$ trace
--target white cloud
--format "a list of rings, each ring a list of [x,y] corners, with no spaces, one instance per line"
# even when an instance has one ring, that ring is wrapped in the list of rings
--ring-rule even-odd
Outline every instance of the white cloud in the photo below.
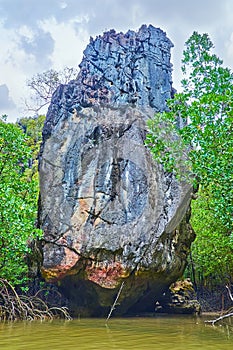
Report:
[[[79,17],[75,17],[71,20],[67,22],[58,23],[54,17],[43,21],[39,21],[39,25],[44,31],[49,32],[55,43],[53,51],[50,58],[55,69],[61,69],[66,66],[71,67],[77,67],[81,60],[82,56],[82,52],[89,40],[89,34],[85,28],[80,24],[87,21],[86,17],[81,18]]]
[[[4,85],[0,85],[0,110],[10,110],[15,108],[15,104],[14,103],[9,95],[9,90],[7,86],[8,85],[2,84]]]
[[[1,33],[0,38],[0,45],[1,49],[0,62],[1,71],[0,78],[0,82],[1,86],[7,86],[10,92],[11,98],[14,99],[16,105],[18,102],[16,96],[19,96],[19,91],[22,91],[23,77],[22,67],[25,61],[25,56],[17,47],[17,42],[15,32],[14,30],[7,30],[1,27],[0,29]],[[1,98],[1,113],[8,113],[9,109],[7,105],[7,98],[6,101],[6,105]]]
[[[0,85],[6,85],[9,89],[9,95],[17,106],[16,110],[10,110],[11,117],[15,112],[15,119],[22,113],[19,108],[21,101],[28,92],[26,86],[26,80],[35,74],[52,68],[61,69],[65,66],[77,67],[81,61],[84,50],[89,41],[89,37],[101,34],[107,30],[113,28],[117,31],[126,31],[130,29],[136,30],[143,24],[151,24],[167,32],[168,37],[172,40],[175,46],[172,50],[172,61],[174,65],[173,79],[175,88],[179,87],[180,75],[180,61],[185,42],[194,30],[209,33],[216,47],[216,53],[223,59],[225,64],[231,67],[233,66],[233,4],[232,0],[215,1],[211,0],[197,0],[193,2],[185,0],[169,0],[165,1],[155,0],[74,0],[0,0],[0,45],[1,49],[0,60]]]
[[[225,65],[232,65],[233,59],[233,32],[232,32],[229,37],[229,38],[226,39],[224,43],[226,55],[225,53],[225,62],[224,60]]]
[[[35,38],[35,33],[31,28],[24,24],[25,25],[20,26],[18,30],[18,34],[21,36],[25,37],[28,41],[29,42],[33,42],[34,36]]]
[[[64,1],[63,0],[60,4],[61,9],[63,9],[67,8],[68,4]]]

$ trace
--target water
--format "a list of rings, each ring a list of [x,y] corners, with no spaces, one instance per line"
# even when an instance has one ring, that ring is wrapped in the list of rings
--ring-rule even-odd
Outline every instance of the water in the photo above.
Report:
[[[174,317],[162,316],[164,317],[146,318],[129,318],[123,319],[111,318],[106,327],[104,319],[85,319],[69,321],[35,322],[30,322],[0,323],[0,350],[93,350],[105,350],[113,349],[117,350],[138,349],[142,350],[146,349],[171,350],[233,350],[233,333],[229,332],[229,328],[223,327],[214,327],[204,324],[204,319],[186,316]]]

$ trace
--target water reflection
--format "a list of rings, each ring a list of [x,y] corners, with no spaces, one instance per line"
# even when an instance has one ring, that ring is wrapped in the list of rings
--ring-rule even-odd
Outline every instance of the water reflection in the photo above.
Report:
[[[187,317],[167,317],[166,316],[153,318],[131,318],[123,319],[111,318],[106,326],[104,319],[85,319],[69,321],[37,322],[28,323],[20,322],[4,324],[0,324],[0,350],[78,350],[100,350],[111,349],[124,350],[131,349],[185,350],[232,350],[233,346],[233,333],[229,332],[225,327],[214,327],[204,324],[203,318]]]

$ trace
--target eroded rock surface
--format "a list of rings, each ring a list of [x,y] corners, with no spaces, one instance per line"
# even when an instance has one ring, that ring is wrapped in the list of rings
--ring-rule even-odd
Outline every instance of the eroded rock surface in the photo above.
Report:
[[[164,296],[162,301],[161,299],[161,305],[157,302],[156,309],[157,312],[173,313],[180,314],[201,314],[201,306],[197,299],[197,296],[192,283],[189,279],[185,279],[177,281],[170,286],[168,292]]]
[[[172,95],[170,53],[171,43],[164,32],[151,26],[142,26],[138,32],[118,33],[113,30],[91,41],[84,52],[84,56],[77,79],[58,89],[54,95],[47,116],[43,134],[44,138],[40,161],[40,223],[44,233],[42,274],[49,281],[59,281],[60,289],[69,300],[74,314],[95,315],[104,315],[108,310],[122,282],[125,282],[117,312],[123,314],[129,311],[153,309],[155,303],[161,296],[165,289],[181,275],[185,267],[187,254],[194,235],[189,222],[189,209],[191,190],[189,185],[177,182],[172,175],[164,172],[162,168],[154,162],[150,153],[144,145],[147,119],[152,117],[155,111],[163,111],[166,107],[166,99]]]

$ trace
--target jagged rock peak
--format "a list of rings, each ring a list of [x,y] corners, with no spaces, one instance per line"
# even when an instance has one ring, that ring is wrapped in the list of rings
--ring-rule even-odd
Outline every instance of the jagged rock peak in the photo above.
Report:
[[[79,82],[90,92],[82,102],[89,104],[94,102],[89,98],[93,97],[95,102],[112,104],[121,103],[128,103],[139,106],[150,106],[160,111],[162,103],[163,109],[166,98],[170,97],[171,89],[171,73],[170,50],[173,45],[162,30],[151,25],[148,26],[144,25],[137,32],[130,30],[126,33],[116,33],[115,29],[104,33],[103,36],[98,36],[95,40],[91,39],[89,44],[84,52],[84,57],[80,66]],[[93,95],[91,93],[93,90],[99,92]],[[162,101],[159,96],[162,92]]]
[[[170,62],[170,50],[173,45],[162,30],[151,25],[142,25],[138,32],[130,30],[126,33],[117,33],[113,29],[94,39],[92,38],[84,51],[84,55],[80,67],[80,71],[77,78],[66,85],[61,85],[53,96],[52,102],[48,112],[44,135],[50,135],[51,129],[60,119],[69,118],[75,110],[78,111],[82,108],[89,107],[96,105],[104,105],[117,106],[126,104],[141,108],[147,107],[151,107],[156,111],[163,111],[166,107],[166,100],[171,97],[172,91],[172,80],[171,76],[172,66]]]

